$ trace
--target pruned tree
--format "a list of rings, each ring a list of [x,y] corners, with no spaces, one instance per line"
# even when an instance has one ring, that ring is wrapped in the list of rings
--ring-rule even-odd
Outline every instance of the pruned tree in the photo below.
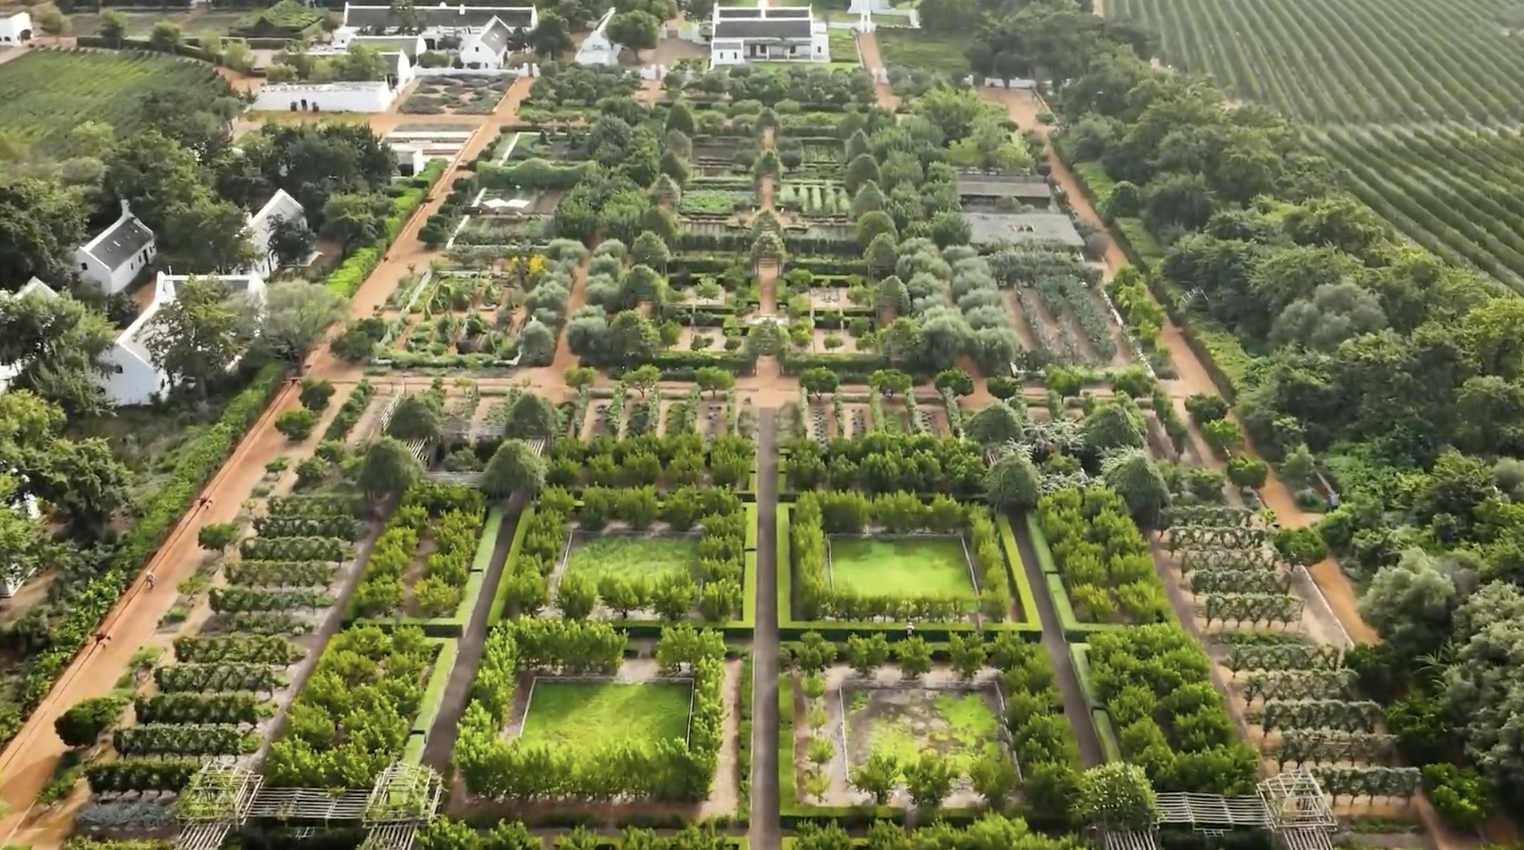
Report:
[[[499,446],[483,471],[479,486],[483,493],[492,498],[504,499],[517,494],[532,499],[544,486],[547,467],[545,459],[534,452],[528,444],[520,439],[507,439]]]
[[[386,436],[366,446],[356,478],[357,485],[372,498],[399,495],[421,476],[423,471],[422,464],[402,442]]]

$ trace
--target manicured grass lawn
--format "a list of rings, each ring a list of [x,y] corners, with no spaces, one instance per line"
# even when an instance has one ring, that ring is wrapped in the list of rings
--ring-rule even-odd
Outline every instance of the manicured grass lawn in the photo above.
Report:
[[[860,690],[848,693],[847,730],[849,760],[852,765],[860,764],[874,753],[889,753],[901,764],[913,762],[928,748],[936,750],[950,760],[959,774],[965,774],[980,755],[1000,752],[999,733],[1001,722],[985,695],[980,693],[942,693],[926,690]]]
[[[668,536],[635,536],[613,535],[593,537],[579,535],[573,542],[568,565],[568,573],[574,572],[595,582],[608,575],[615,575],[622,578],[643,577],[650,579],[674,571],[690,572],[696,564],[696,540],[691,538]]]
[[[830,568],[833,585],[837,588],[875,595],[899,593],[918,596],[935,595],[973,600],[977,598],[962,545],[958,539],[949,537],[878,539],[855,537],[833,537],[830,542],[831,554]]]
[[[605,682],[560,682],[540,680],[535,683],[520,739],[528,743],[569,744],[594,746],[624,741],[686,739],[692,688],[688,684],[663,682],[636,684]]]
[[[939,73],[967,72],[969,67],[966,55],[968,42],[955,36],[935,35],[923,29],[885,29],[875,31],[881,55],[886,67],[901,67],[927,70]]]

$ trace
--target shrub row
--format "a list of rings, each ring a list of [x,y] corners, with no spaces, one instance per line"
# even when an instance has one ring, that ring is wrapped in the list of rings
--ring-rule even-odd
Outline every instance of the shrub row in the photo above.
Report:
[[[384,768],[400,756],[411,732],[412,719],[420,710],[428,667],[436,660],[439,644],[428,640],[419,628],[403,627],[387,631],[373,625],[348,629],[334,636],[289,711],[281,738],[272,744],[265,765],[265,782],[272,787],[369,787]]]
[[[659,485],[670,487],[691,486],[707,481],[718,487],[739,490],[748,489],[756,454],[755,443],[745,438],[720,436],[707,443],[695,431],[661,435],[651,433],[619,440],[604,435],[589,441],[559,440],[553,445],[548,459],[547,484],[572,489],[585,485],[637,487]]]
[[[344,440],[359,421],[375,392],[373,385],[366,379],[360,382],[345,401],[323,435],[324,441]]]
[[[455,610],[461,601],[476,547],[476,541],[485,510],[481,492],[465,486],[419,482],[409,489],[372,549],[350,607],[351,614],[364,618],[399,614],[406,596],[403,580],[423,540],[431,537],[438,547],[426,560],[421,574],[412,587],[417,609],[426,617],[442,616]]]
[[[718,754],[723,738],[723,640],[718,632],[698,632],[686,625],[664,630],[656,648],[656,659],[666,675],[691,675],[695,687],[688,739],[595,746],[528,744],[503,739],[499,734],[512,705],[518,671],[528,668],[550,673],[617,670],[626,637],[607,624],[525,620],[498,626],[490,635],[472,691],[472,699],[461,720],[454,759],[468,792],[479,798],[524,801],[572,797],[599,800],[621,797],[682,801],[701,800],[708,795],[718,767]]]
[[[1173,622],[1174,614],[1154,566],[1148,544],[1130,516],[1126,503],[1116,493],[1106,488],[1068,489],[1040,498],[1035,513],[1053,560],[1043,565],[1062,577],[1068,605],[1078,623],[1137,623]]]
[[[1088,658],[1096,692],[1117,732],[1123,758],[1144,768],[1157,790],[1226,794],[1251,794],[1259,778],[1259,754],[1239,737],[1221,696],[1213,687],[1209,660],[1201,647],[1174,622],[1098,632],[1091,636]]]
[[[796,440],[788,443],[785,472],[788,489],[798,492],[827,489],[841,491],[943,493],[965,501],[982,499],[986,491],[985,480],[986,465],[979,444],[969,440],[941,439],[929,434],[896,433],[878,430],[861,439],[831,441],[823,445],[813,440]]]

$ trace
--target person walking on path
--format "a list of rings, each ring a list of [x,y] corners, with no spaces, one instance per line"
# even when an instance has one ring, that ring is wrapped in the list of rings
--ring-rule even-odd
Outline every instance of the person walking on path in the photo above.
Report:
[[[151,572],[145,573],[145,582],[149,591],[153,591],[156,586],[156,576]]]
[[[98,646],[103,645],[110,640],[109,634],[104,631],[102,631],[95,634],[95,642]]]

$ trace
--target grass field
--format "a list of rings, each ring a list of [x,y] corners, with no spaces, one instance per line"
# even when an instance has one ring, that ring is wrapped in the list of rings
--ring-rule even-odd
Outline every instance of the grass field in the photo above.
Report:
[[[875,30],[881,57],[886,67],[902,67],[923,69],[941,74],[957,72],[966,73],[970,70],[966,54],[969,42],[956,36],[935,34],[919,29],[886,29]]]
[[[1307,0],[1113,0],[1105,5],[1108,17],[1130,20],[1161,36],[1161,59],[1186,71],[1209,73],[1244,98],[1264,102],[1291,116],[1313,122],[1370,122],[1454,120],[1513,121],[1524,119],[1524,50],[1520,50],[1518,6],[1498,0],[1348,0],[1336,3]]]
[[[225,90],[227,86],[211,66],[142,53],[70,52],[34,50],[0,66],[0,131],[29,145],[34,156],[57,156],[66,150],[69,133],[86,120],[108,123],[121,138],[139,130],[138,98],[155,91],[173,92],[182,98]]]
[[[570,744],[594,746],[624,741],[686,739],[692,688],[688,684],[664,682],[637,684],[605,682],[562,682],[538,680],[534,685],[520,740],[530,743],[563,745]]]
[[[974,761],[984,754],[1001,752],[999,740],[1000,719],[989,696],[983,693],[949,693],[920,689],[872,689],[851,691],[847,695],[847,747],[850,765],[862,764],[874,753],[891,753],[900,764],[914,762],[926,748],[934,749],[949,759],[960,775],[966,774]]]
[[[594,536],[579,536],[574,541],[570,554],[567,571],[596,581],[611,575],[626,578],[643,577],[650,579],[674,571],[690,571],[697,565],[696,542],[691,538],[668,536],[647,537],[618,535]]]
[[[877,539],[854,537],[832,537],[830,541],[830,571],[833,587],[865,594],[882,595],[900,591],[908,595],[976,599],[977,594],[971,580],[962,542],[952,537]]]

